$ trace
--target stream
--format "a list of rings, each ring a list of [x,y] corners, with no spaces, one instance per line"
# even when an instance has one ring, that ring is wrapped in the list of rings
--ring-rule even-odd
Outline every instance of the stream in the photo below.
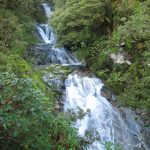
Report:
[[[142,129],[140,125],[135,121],[134,116],[135,114],[129,109],[122,109],[122,111],[116,107],[111,104],[106,98],[102,96],[102,88],[104,85],[102,81],[91,73],[93,75],[89,75],[83,72],[82,69],[78,70],[70,74],[67,78],[64,83],[65,87],[63,96],[64,110],[66,113],[73,112],[74,114],[78,114],[82,112],[84,115],[76,120],[73,125],[78,131],[78,135],[83,138],[87,141],[90,141],[87,147],[88,150],[106,150],[106,145],[110,144],[109,145],[112,150],[118,145],[123,150],[147,150],[149,149],[147,145],[141,132]],[[56,47],[57,39],[53,28],[47,24],[37,24],[36,28],[39,38],[43,42],[35,46],[40,53],[37,54],[38,60],[37,64],[39,65],[60,64],[63,66],[82,66],[83,64],[77,59],[75,55],[71,53],[63,47]],[[52,13],[53,13],[50,6],[46,3],[43,4],[43,6],[46,15],[49,20]]]

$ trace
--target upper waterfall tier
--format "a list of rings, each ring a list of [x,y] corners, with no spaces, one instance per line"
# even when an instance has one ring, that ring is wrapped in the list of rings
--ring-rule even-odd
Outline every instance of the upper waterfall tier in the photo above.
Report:
[[[50,6],[46,3],[43,3],[42,6],[44,7],[45,13],[48,18],[52,15],[52,10]]]
[[[52,29],[52,28],[49,27],[48,24],[39,24],[41,25],[36,25],[36,28],[40,36],[45,43],[54,45],[55,43],[56,45],[56,38]]]
[[[36,45],[31,49],[33,53],[34,53],[37,60],[37,64],[46,65],[44,64],[52,63],[56,63],[66,65],[81,65],[81,64],[75,56],[63,47],[56,47],[57,41],[56,35],[55,34],[52,28],[52,27],[47,24],[37,24],[36,27],[37,32],[38,30],[38,34],[40,38],[45,44]],[[51,8],[48,4],[44,3],[45,4],[42,4],[46,14],[49,19],[52,13]]]

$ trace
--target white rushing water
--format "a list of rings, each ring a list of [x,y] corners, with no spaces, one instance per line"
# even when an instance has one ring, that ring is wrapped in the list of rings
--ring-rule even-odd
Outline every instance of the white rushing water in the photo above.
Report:
[[[121,116],[117,109],[110,104],[107,99],[102,96],[101,94],[101,90],[103,86],[103,83],[98,78],[92,77],[82,77],[79,75],[75,74],[71,74],[68,78],[65,83],[66,90],[65,97],[64,110],[66,111],[70,110],[77,114],[81,109],[84,113],[89,112],[81,119],[77,119],[77,120],[74,126],[77,128],[80,136],[86,138],[86,135],[88,132],[92,134],[91,138],[95,138],[94,142],[90,145],[89,144],[88,150],[105,150],[105,145],[104,147],[105,142],[111,142],[113,146],[115,144],[119,144],[122,149],[125,150],[133,150],[134,148],[139,146],[140,142],[137,132],[141,132],[139,130],[139,125],[134,122],[129,121],[132,126],[133,130],[131,131],[129,127],[126,124],[124,120]]]
[[[121,113],[113,106],[111,104],[107,99],[102,96],[101,92],[103,84],[99,78],[93,77],[89,77],[85,75],[80,75],[79,76],[80,72],[74,73],[68,76],[68,78],[65,82],[65,88],[66,88],[64,96],[64,111],[67,112],[71,111],[77,115],[81,114],[74,124],[78,131],[79,136],[83,137],[87,141],[91,141],[88,146],[87,150],[106,150],[105,144],[111,142],[111,149],[114,150],[114,145],[119,144],[122,150],[148,150],[145,145],[142,141],[140,136],[140,127],[130,116],[125,113],[125,117],[123,117]],[[44,45],[47,57],[46,61],[52,63],[58,63],[64,65],[76,65],[80,64],[76,57],[70,53],[64,48],[56,48],[55,46],[57,41],[54,33],[51,27],[47,24],[42,24],[35,26],[44,43],[46,43],[46,46]],[[46,14],[48,18],[51,16],[52,12],[50,7],[45,3],[43,5]],[[38,48],[41,50],[43,48]]]
[[[56,63],[66,65],[70,64],[73,65],[81,65],[81,64],[73,54],[72,54],[63,47],[58,48],[56,47],[57,41],[56,37],[53,30],[52,31],[52,27],[51,27],[47,24],[40,24],[36,25],[36,28],[40,36],[40,37],[43,41],[45,43],[48,45],[46,50],[46,54],[44,55],[47,55],[46,62],[49,63]],[[48,16],[49,20],[51,15],[52,15],[52,11],[48,4],[45,3],[41,5],[43,5],[47,18]],[[44,50],[45,48],[45,44],[43,48]]]
[[[41,25],[36,25],[36,29],[37,29],[41,37],[45,43],[49,44],[53,44],[53,46],[56,42],[56,40],[53,30],[47,25],[49,24],[39,24]]]
[[[52,14],[52,10],[50,6],[46,3],[41,4],[43,5],[45,12],[47,17],[50,18]]]

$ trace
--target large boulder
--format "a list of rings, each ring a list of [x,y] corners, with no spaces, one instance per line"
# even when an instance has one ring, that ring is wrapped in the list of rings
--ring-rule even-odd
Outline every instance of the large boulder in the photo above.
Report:
[[[67,77],[72,71],[72,69],[68,67],[59,65],[57,64],[52,64],[48,66],[39,66],[38,69],[42,75],[42,80],[55,91],[60,92],[60,93],[64,91],[65,87],[64,86],[64,82]]]

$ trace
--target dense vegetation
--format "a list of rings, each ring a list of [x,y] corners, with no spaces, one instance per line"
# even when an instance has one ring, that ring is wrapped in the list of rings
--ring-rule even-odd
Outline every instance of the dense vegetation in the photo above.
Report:
[[[76,136],[77,136],[75,129],[70,126],[71,122],[69,117],[62,113],[56,113],[54,109],[55,102],[58,95],[52,91],[52,89],[48,88],[45,84],[41,79],[41,75],[32,64],[32,60],[27,60],[26,50],[35,43],[37,42],[35,34],[34,25],[36,21],[40,22],[44,22],[46,18],[42,16],[44,16],[43,10],[39,7],[42,0],[1,0],[0,3],[0,150],[11,150],[30,149],[43,150],[56,149],[60,150],[71,149],[76,149],[79,145],[79,141]]]
[[[117,96],[118,101],[122,105],[130,106],[133,108],[138,108],[148,113],[150,110],[150,99],[149,95],[150,83],[150,68],[149,70],[150,63],[149,61],[150,53],[149,49],[150,45],[150,2],[147,0],[143,1],[137,0],[127,0],[123,1],[115,0],[79,0],[81,1],[73,0],[68,0],[62,1],[58,0],[54,0],[54,4],[56,5],[56,9],[51,19],[51,23],[57,32],[60,43],[64,45],[72,50],[75,50],[79,57],[83,58],[84,57],[90,69],[95,72],[96,75],[105,81],[106,85],[112,88]],[[116,63],[110,58],[111,54],[117,54],[119,53],[123,54],[126,59],[131,62],[131,64],[123,63]]]
[[[117,97],[119,103],[130,107],[142,109],[146,115],[150,110],[150,99],[149,95],[150,81],[150,63],[149,61],[150,53],[149,49],[150,45],[150,4],[149,0],[73,0],[46,0],[53,3],[55,7],[55,11],[51,19],[51,23],[57,33],[60,43],[64,45],[71,50],[75,51],[80,59],[85,58],[88,67],[110,87],[112,88]],[[32,59],[28,61],[26,50],[31,46],[37,42],[34,29],[34,24],[45,21],[44,14],[39,4],[45,0],[0,0],[0,150],[7,150],[27,149],[46,150],[54,149],[63,150],[72,150],[79,149],[81,142],[77,136],[76,130],[71,127],[71,119],[63,113],[55,113],[54,106],[56,101],[57,95],[54,91],[45,85],[41,78],[41,74],[32,63]],[[131,65],[125,63],[119,64],[113,61],[109,55],[114,54],[121,53],[125,54],[125,58],[131,62]],[[107,149],[111,148],[111,143],[106,144]]]
[[[37,88],[34,84],[35,84],[31,79],[27,78],[19,78],[14,74],[10,74],[10,72],[0,73],[0,85],[1,85],[0,89],[1,93],[0,100],[0,109],[1,107],[0,114],[1,114],[0,121],[0,147],[5,150],[8,149],[12,150],[21,149],[31,149],[42,150],[57,149],[70,148],[74,148],[78,146],[78,141],[76,137],[76,133],[74,129],[70,127],[70,123],[69,118],[65,117],[63,114],[55,115],[54,114],[52,98],[52,94],[50,98],[46,97],[42,91]]]

